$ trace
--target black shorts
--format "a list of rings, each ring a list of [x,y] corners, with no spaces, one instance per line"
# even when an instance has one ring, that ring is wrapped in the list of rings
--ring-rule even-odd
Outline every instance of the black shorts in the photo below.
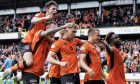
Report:
[[[19,53],[23,56],[24,53],[27,52],[32,52],[31,46],[29,44],[22,42],[21,41],[18,45],[18,49]]]
[[[50,84],[61,84],[61,82],[60,78],[57,78],[53,77],[51,78],[50,79]]]
[[[80,84],[80,82],[79,73],[74,73],[76,74],[68,74],[61,77],[61,84]]]
[[[104,84],[106,83],[102,80],[90,80],[84,83],[85,84]]]
[[[22,72],[23,84],[39,84],[39,77],[38,77],[35,75],[31,73],[26,72]]]

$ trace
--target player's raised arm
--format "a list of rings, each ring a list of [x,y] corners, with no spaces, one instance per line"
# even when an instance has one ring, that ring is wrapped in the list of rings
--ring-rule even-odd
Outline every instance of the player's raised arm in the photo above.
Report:
[[[41,36],[44,37],[48,35],[53,34],[59,31],[60,30],[61,30],[73,25],[73,23],[68,23],[64,25],[59,27],[54,28],[50,28],[47,30],[41,33]],[[51,21],[54,23],[56,22]]]
[[[109,69],[108,83],[110,84],[114,84],[118,81],[121,81],[118,83],[122,84],[126,84],[125,74],[124,69],[124,65],[122,55],[119,53],[121,53],[119,49],[122,44],[122,42],[119,37],[118,35],[113,32],[109,32],[106,36],[105,38],[108,44],[110,45],[113,52],[113,56],[108,57],[107,61],[108,59],[108,64],[110,71]],[[111,78],[114,78],[116,77],[118,78],[114,80]]]
[[[42,17],[38,18],[39,17],[33,17],[31,21],[31,23],[35,23],[39,22],[43,20],[50,20],[52,17],[52,15],[47,15],[46,17]],[[36,16],[37,16],[37,15],[36,14]]]
[[[114,55],[112,50],[109,46],[109,45],[106,40],[101,39],[100,41],[104,44],[105,47],[107,52],[109,55],[109,56],[113,57],[113,55]]]

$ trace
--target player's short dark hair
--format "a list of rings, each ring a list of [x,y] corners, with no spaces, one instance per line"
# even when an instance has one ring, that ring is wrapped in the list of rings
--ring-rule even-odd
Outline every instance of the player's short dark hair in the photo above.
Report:
[[[50,1],[45,4],[45,8],[48,8],[52,5],[56,5],[54,6],[58,7],[58,4],[54,1],[52,0]]]
[[[90,28],[88,31],[88,36],[91,32],[95,32],[100,30],[96,28]]]
[[[113,34],[116,34],[114,32],[110,32],[106,35],[105,40],[110,44],[111,43],[110,41],[110,37],[111,38]]]

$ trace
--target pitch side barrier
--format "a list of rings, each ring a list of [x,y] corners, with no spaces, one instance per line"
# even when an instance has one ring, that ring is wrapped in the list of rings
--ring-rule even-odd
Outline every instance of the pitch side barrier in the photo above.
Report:
[[[127,84],[140,84],[140,73],[125,73],[125,77],[127,82]],[[80,73],[80,80],[81,84],[84,84],[84,77],[85,73]],[[41,77],[39,78],[43,80],[47,74],[47,73],[48,72],[44,73],[45,74],[41,76]]]
[[[125,77],[127,81],[127,84],[140,84],[140,73],[125,73]],[[85,73],[80,73],[80,78],[81,84],[85,83],[84,82],[84,77]],[[43,80],[44,81],[46,76],[48,73],[49,72],[45,72],[41,77],[40,75],[40,80]],[[0,72],[0,77],[1,77],[3,72]],[[17,73],[20,74],[22,73],[20,72]],[[19,76],[20,75],[18,75],[18,76]]]

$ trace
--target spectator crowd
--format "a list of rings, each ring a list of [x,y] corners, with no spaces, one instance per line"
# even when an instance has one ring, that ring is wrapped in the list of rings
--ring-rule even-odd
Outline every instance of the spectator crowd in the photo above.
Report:
[[[71,14],[68,14],[67,11],[59,11],[58,16],[57,14],[58,18],[56,20],[59,26],[64,24],[68,22],[73,22],[78,23],[81,29],[86,28],[90,28],[95,27],[99,28],[108,27],[128,26],[136,26],[140,25],[140,16],[133,16],[133,7],[131,6],[126,6],[120,7],[122,6],[116,6],[118,7],[113,7],[109,8],[107,7],[103,8],[102,11],[101,17],[99,17],[99,12],[98,8],[94,8],[82,9],[71,10]],[[34,14],[34,13],[30,14],[23,14],[17,15],[17,17],[15,20],[12,15],[6,16],[0,16],[0,33],[9,32],[18,32],[24,29],[28,30],[28,27],[29,29],[31,23],[30,21],[32,18]]]

